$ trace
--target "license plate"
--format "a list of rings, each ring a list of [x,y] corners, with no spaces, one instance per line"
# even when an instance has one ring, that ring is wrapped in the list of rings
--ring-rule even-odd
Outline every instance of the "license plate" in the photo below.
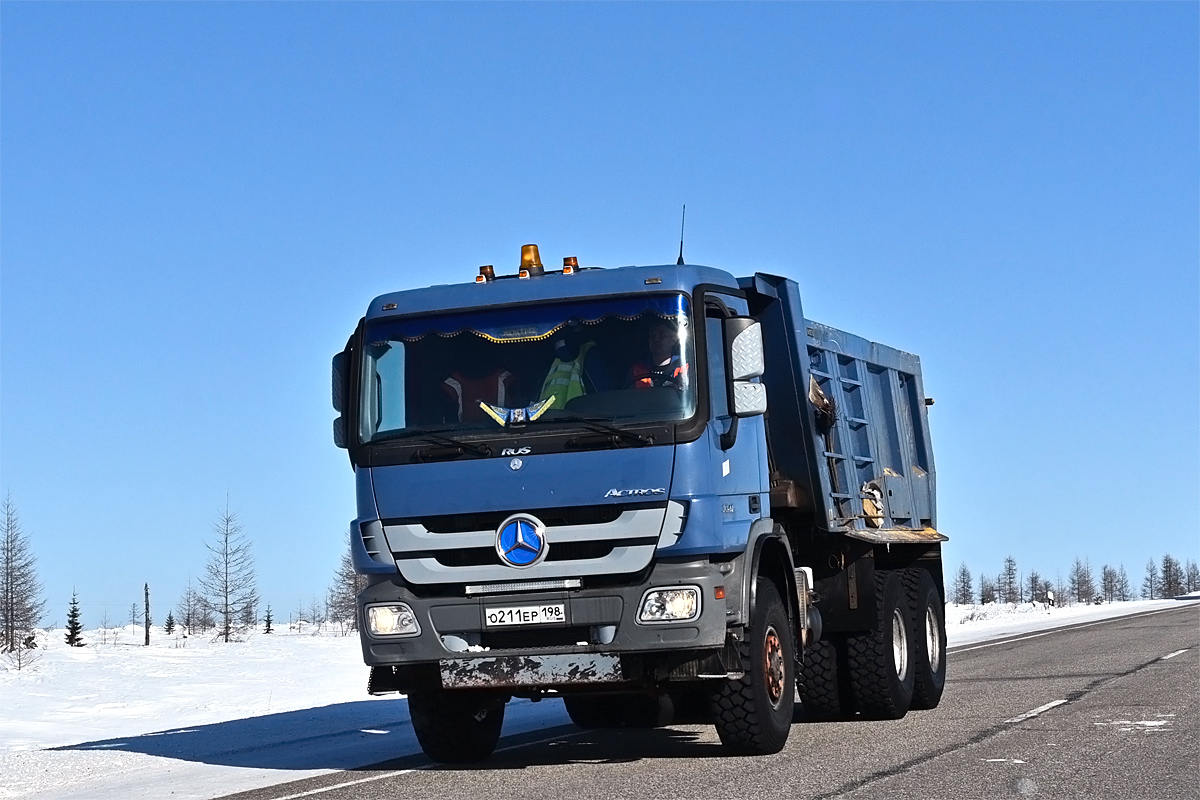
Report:
[[[556,623],[565,623],[565,604],[544,604],[537,605],[489,608],[485,609],[485,615],[486,625],[490,627]]]

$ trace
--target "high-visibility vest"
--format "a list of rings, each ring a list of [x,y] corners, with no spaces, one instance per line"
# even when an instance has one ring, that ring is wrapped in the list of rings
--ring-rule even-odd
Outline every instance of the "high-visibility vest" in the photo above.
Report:
[[[551,409],[564,409],[568,401],[586,393],[583,381],[583,369],[586,355],[595,343],[590,341],[581,345],[574,360],[566,361],[556,358],[551,367],[544,382],[539,399],[543,400],[553,397],[555,402],[551,405]]]
[[[666,387],[681,389],[686,386],[688,377],[688,365],[680,360],[680,356],[674,355],[666,365],[652,366],[641,363],[635,364],[631,369],[633,379],[631,384],[632,388],[643,389]]]

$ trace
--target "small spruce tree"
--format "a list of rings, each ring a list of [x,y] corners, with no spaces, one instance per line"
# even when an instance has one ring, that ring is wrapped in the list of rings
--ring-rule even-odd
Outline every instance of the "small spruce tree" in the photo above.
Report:
[[[81,647],[85,645],[81,635],[83,630],[81,619],[80,607],[77,599],[77,595],[74,591],[69,606],[66,627],[66,633],[65,640],[68,645],[74,647]]]
[[[173,612],[169,610],[164,626],[164,632],[168,635],[172,635],[176,626],[176,622],[173,616]]]
[[[273,614],[269,603],[266,608],[264,620],[264,634],[269,634],[273,633]]]

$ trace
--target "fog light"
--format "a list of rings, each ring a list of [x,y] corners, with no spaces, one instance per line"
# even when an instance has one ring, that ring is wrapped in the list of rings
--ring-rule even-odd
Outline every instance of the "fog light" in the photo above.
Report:
[[[700,612],[700,590],[695,587],[672,587],[647,591],[642,600],[639,612],[639,622],[647,622],[689,621],[698,617]]]
[[[413,611],[407,604],[400,603],[391,605],[376,605],[367,607],[368,626],[371,633],[378,636],[408,636],[420,634],[420,628]]]

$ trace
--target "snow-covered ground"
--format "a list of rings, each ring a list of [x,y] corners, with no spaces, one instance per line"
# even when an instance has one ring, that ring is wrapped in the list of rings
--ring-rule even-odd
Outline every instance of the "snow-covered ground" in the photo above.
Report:
[[[158,634],[149,648],[138,646],[142,632],[128,628],[116,644],[92,641],[84,648],[66,647],[61,630],[46,636],[36,665],[18,672],[0,667],[0,797],[107,798],[163,797],[206,798],[419,753],[403,699],[366,696],[367,667],[363,666],[357,635],[253,634],[241,642],[225,644],[194,636],[186,641]],[[1179,605],[1169,600],[1046,609],[1032,605],[946,608],[948,637],[951,647],[1060,626]],[[513,701],[507,708],[504,735],[532,732],[568,723],[561,702]]]
[[[1090,622],[1161,608],[1178,607],[1180,600],[1160,600],[1119,602],[1096,605],[1079,604],[1061,607],[1047,607],[1039,603],[971,605],[960,606],[949,603],[946,610],[947,639],[949,647],[958,647],[1009,636],[1046,630],[1060,626]],[[1200,600],[1200,591],[1194,594]]]

